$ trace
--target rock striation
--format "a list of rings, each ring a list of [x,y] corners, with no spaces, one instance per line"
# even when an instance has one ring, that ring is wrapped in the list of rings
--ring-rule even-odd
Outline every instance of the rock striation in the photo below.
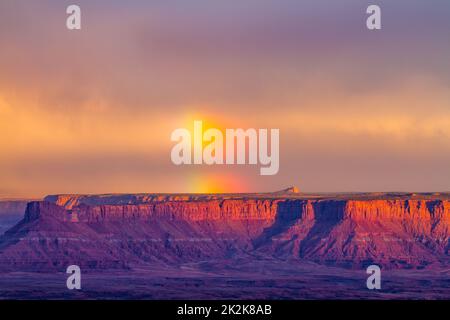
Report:
[[[134,268],[141,265],[162,264],[178,265],[189,262],[197,262],[212,259],[300,259],[328,265],[350,268],[358,268],[375,263],[385,268],[440,268],[449,266],[450,202],[447,198],[426,196],[376,197],[299,197],[260,195],[247,196],[213,195],[109,195],[99,196],[64,195],[46,197],[45,201],[29,202],[23,219],[0,238],[0,270],[49,270],[60,269],[69,264],[77,264],[86,268]]]

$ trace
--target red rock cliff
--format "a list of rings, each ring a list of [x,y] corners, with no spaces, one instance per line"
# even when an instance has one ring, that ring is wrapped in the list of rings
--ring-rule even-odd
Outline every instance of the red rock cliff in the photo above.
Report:
[[[449,263],[450,201],[443,199],[291,199],[276,198],[242,199],[211,197],[207,198],[197,197],[141,197],[135,202],[130,194],[127,198],[120,197],[117,205],[110,197],[98,198],[53,198],[54,202],[34,202],[29,204],[23,221],[8,232],[0,242],[0,254],[15,262],[14,253],[21,247],[20,256],[33,256],[36,249],[40,256],[45,251],[50,261],[56,261],[69,252],[78,256],[87,249],[80,244],[89,244],[96,249],[83,254],[95,261],[94,265],[123,265],[128,262],[139,263],[156,259],[166,261],[192,261],[215,257],[253,253],[285,259],[295,258],[315,261],[321,263],[351,267],[375,262],[387,267],[422,267]],[[35,238],[45,249],[36,247]]]

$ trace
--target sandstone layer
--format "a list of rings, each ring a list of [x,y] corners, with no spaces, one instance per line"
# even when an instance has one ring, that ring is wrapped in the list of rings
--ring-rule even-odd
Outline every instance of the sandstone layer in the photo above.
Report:
[[[267,194],[247,196],[237,195],[125,195],[84,196],[76,195],[49,196],[43,201],[29,203],[22,221],[5,233],[0,240],[0,270],[44,270],[60,269],[69,264],[77,264],[91,269],[108,268],[135,268],[141,265],[176,265],[188,262],[206,261],[210,259],[263,259],[302,260],[348,268],[357,268],[375,263],[385,268],[445,268],[449,266],[450,201],[444,197],[420,196],[385,196],[325,197],[285,196]]]

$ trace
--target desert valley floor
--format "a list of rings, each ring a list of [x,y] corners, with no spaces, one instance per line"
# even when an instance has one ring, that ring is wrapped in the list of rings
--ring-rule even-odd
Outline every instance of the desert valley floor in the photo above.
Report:
[[[420,270],[387,271],[383,273],[381,290],[368,290],[366,286],[367,275],[364,270],[349,270],[338,268],[320,266],[310,263],[288,263],[273,261],[254,261],[235,266],[238,262],[232,262],[233,266],[224,265],[224,261],[182,266],[178,269],[161,268],[161,269],[146,268],[129,271],[105,270],[99,272],[90,272],[82,275],[82,290],[69,291],[66,287],[67,274],[63,273],[45,273],[41,274],[21,272],[4,273],[0,275],[0,299],[179,299],[329,299],[450,299],[450,271],[431,272]],[[212,266],[216,271],[208,271]]]

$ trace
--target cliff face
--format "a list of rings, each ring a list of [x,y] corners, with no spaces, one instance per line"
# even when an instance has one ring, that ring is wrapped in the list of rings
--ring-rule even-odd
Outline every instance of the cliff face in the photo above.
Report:
[[[71,214],[77,215],[79,220],[83,222],[99,222],[107,220],[148,219],[164,219],[194,221],[240,220],[265,220],[269,221],[275,219],[277,206],[275,201],[265,200],[258,201],[252,200],[226,200],[222,201],[214,200],[209,201],[168,201],[149,204],[131,205],[101,205],[95,206],[81,205],[72,209]]]
[[[351,267],[372,263],[377,263],[389,268],[416,267],[424,267],[436,264],[449,264],[450,202],[446,200],[321,200],[317,201],[302,201],[297,205],[301,218],[291,223],[279,232],[270,232],[271,240],[269,246],[273,253],[283,257],[293,256],[304,259],[312,260],[322,263]],[[287,211],[297,211],[292,208]]]
[[[119,267],[124,268],[145,263],[166,263],[175,264],[212,258],[234,258],[255,255],[268,258],[289,259],[301,259],[350,268],[375,263],[387,268],[449,266],[450,201],[441,199],[401,199],[368,200],[336,199],[285,199],[281,198],[237,199],[226,197],[158,196],[124,196],[89,197],[77,196],[49,197],[43,202],[33,202],[28,205],[24,219],[7,233],[0,241],[0,270],[8,264],[15,269],[55,268],[70,263],[99,268]]]

